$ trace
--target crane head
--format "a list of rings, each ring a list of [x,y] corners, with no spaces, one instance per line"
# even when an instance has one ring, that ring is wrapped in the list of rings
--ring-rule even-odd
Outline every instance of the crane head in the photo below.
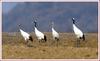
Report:
[[[75,18],[72,18],[73,23],[75,23]]]
[[[37,21],[35,17],[33,15],[33,20],[35,21],[31,23],[37,23]]]
[[[75,21],[75,18],[73,18],[71,19]]]
[[[37,27],[37,20],[35,18],[34,21],[31,23],[34,23],[35,27]]]
[[[54,26],[54,22],[52,20],[51,25],[53,28]]]
[[[19,28],[21,28],[21,24],[18,24]]]
[[[21,24],[18,24],[18,28],[21,29]]]
[[[34,20],[34,23],[37,23],[37,20]]]
[[[17,26],[21,26],[21,24],[20,24]]]

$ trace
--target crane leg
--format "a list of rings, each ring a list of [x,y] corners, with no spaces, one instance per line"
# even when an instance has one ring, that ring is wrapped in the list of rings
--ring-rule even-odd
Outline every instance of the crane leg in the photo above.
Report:
[[[45,42],[47,41],[44,39],[39,40],[44,43]]]
[[[39,40],[39,43],[41,43],[41,40]]]
[[[58,48],[59,42],[59,38],[54,37],[56,38],[54,39],[56,43],[56,44]]]
[[[25,43],[29,48],[30,46],[29,41],[28,39]]]
[[[32,47],[34,46],[30,43],[33,41],[27,40],[26,43],[27,47]]]
[[[80,47],[80,41],[81,40],[77,39],[77,47]]]
[[[57,48],[59,44],[58,41],[58,40],[56,41],[57,43]]]
[[[26,39],[25,44],[28,44],[28,40],[27,41]]]

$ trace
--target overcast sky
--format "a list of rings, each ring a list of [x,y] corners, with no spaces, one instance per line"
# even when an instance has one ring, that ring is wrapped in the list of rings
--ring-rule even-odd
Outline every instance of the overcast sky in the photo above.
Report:
[[[2,8],[3,6],[3,13],[8,13],[12,8],[16,6],[17,3],[16,3],[12,2],[14,3],[10,2],[9,3],[7,2],[8,3],[4,2]]]

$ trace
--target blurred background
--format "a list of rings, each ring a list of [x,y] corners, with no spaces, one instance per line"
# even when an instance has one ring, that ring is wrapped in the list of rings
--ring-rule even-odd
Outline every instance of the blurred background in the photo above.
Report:
[[[89,32],[93,33],[94,32],[98,32],[98,3],[96,2],[15,2],[17,3],[13,2],[3,2],[3,6],[1,7],[3,7],[2,20],[2,31],[5,32],[18,32],[19,28],[18,30],[18,24],[21,24],[22,25],[22,29],[25,31],[29,32],[33,32],[34,30],[34,24],[31,22],[34,21],[33,16],[36,18],[37,18],[38,24],[38,29],[43,32],[51,32],[51,26],[50,22],[52,21],[56,24],[54,26],[56,30],[56,31],[61,32],[73,32],[72,27],[72,22],[71,18],[74,17],[76,20],[76,26],[80,28],[83,32]]]

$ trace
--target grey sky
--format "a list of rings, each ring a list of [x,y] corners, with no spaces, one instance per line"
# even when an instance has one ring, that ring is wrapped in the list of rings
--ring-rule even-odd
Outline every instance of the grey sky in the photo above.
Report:
[[[16,3],[12,2],[14,3],[10,2],[9,3],[7,2],[8,3],[4,2],[2,8],[3,6],[3,13],[8,13],[12,8],[16,6],[17,3]]]

